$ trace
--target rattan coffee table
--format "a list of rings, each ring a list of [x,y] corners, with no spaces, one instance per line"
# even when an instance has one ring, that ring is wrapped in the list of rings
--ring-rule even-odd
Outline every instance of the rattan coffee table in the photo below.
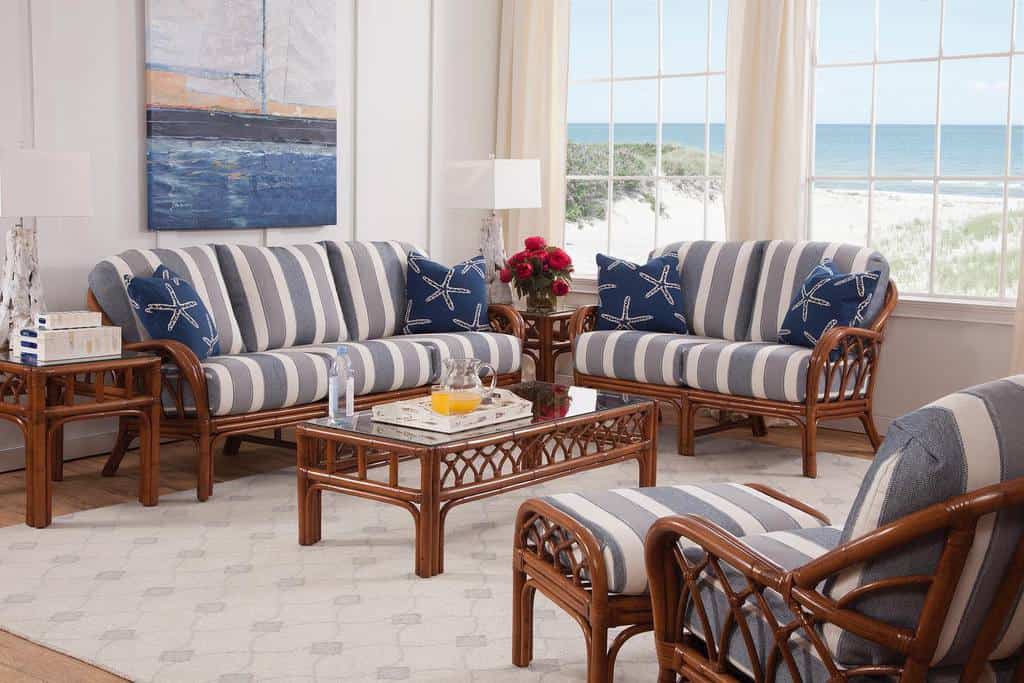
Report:
[[[395,505],[410,511],[415,524],[415,573],[424,578],[443,573],[443,530],[446,517],[454,506],[579,472],[629,460],[638,461],[640,486],[656,485],[657,409],[652,400],[587,388],[532,382],[506,388],[534,401],[534,417],[450,435],[372,422],[370,411],[333,425],[326,417],[302,423],[297,428],[297,464],[299,544],[316,544],[322,536],[322,492],[333,491]],[[400,464],[406,461],[418,462],[418,476],[400,476]],[[417,470],[411,462],[405,467]]]

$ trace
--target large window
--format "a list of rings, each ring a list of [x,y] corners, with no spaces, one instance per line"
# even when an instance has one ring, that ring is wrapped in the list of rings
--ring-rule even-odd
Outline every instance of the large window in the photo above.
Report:
[[[677,240],[724,237],[722,172],[724,137],[725,0],[571,0],[570,68],[567,115],[568,129],[565,246],[575,261],[578,276],[596,274],[595,255],[599,252],[642,262],[653,247]]]
[[[941,297],[1004,300],[1016,297],[1024,198],[1024,125],[1024,69],[1024,23],[1024,0],[857,0],[819,0],[812,108],[814,122],[808,211],[812,238],[858,242],[875,246],[891,261],[895,279],[905,293]]]

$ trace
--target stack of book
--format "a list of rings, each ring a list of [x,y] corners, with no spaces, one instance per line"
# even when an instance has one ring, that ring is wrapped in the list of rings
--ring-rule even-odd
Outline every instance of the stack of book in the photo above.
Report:
[[[23,328],[12,338],[11,353],[19,356],[22,362],[42,365],[46,364],[116,357],[121,355],[121,327],[102,325],[101,313],[89,311],[45,312],[38,316],[35,327]]]

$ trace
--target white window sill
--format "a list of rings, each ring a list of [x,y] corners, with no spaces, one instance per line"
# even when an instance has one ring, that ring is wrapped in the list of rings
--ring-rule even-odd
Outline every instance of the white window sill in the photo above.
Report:
[[[899,318],[921,319],[1012,326],[1015,321],[1015,305],[1009,302],[978,301],[947,298],[927,297],[905,295],[901,298],[892,316]],[[570,296],[592,297],[597,295],[597,280],[592,277],[574,278]]]

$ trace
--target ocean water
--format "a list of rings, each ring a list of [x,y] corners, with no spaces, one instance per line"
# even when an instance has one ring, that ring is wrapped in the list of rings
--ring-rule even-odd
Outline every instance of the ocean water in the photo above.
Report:
[[[943,125],[939,145],[942,176],[999,176],[1004,173],[1006,161],[1006,127],[995,125]],[[879,124],[876,128],[876,176],[933,176],[935,168],[936,144],[935,125]],[[821,176],[866,176],[869,170],[870,126],[855,124],[818,124],[815,133],[815,174]],[[703,124],[665,123],[662,132],[663,142],[704,149],[705,129]],[[651,123],[619,123],[614,126],[614,140],[618,143],[656,143],[656,125]],[[985,196],[1002,196],[1002,184],[977,181],[947,181],[941,187],[943,193]],[[568,140],[580,143],[605,143],[608,139],[608,124],[569,123]],[[1011,175],[1024,175],[1024,126],[1013,126],[1011,148]],[[884,184],[887,191],[932,192],[931,184],[905,181],[889,181]],[[711,154],[722,154],[724,149],[724,125],[711,123],[709,134]],[[863,183],[837,181],[819,184],[854,189],[866,188]],[[1012,184],[1011,191],[1014,195],[1024,192],[1024,184]]]

